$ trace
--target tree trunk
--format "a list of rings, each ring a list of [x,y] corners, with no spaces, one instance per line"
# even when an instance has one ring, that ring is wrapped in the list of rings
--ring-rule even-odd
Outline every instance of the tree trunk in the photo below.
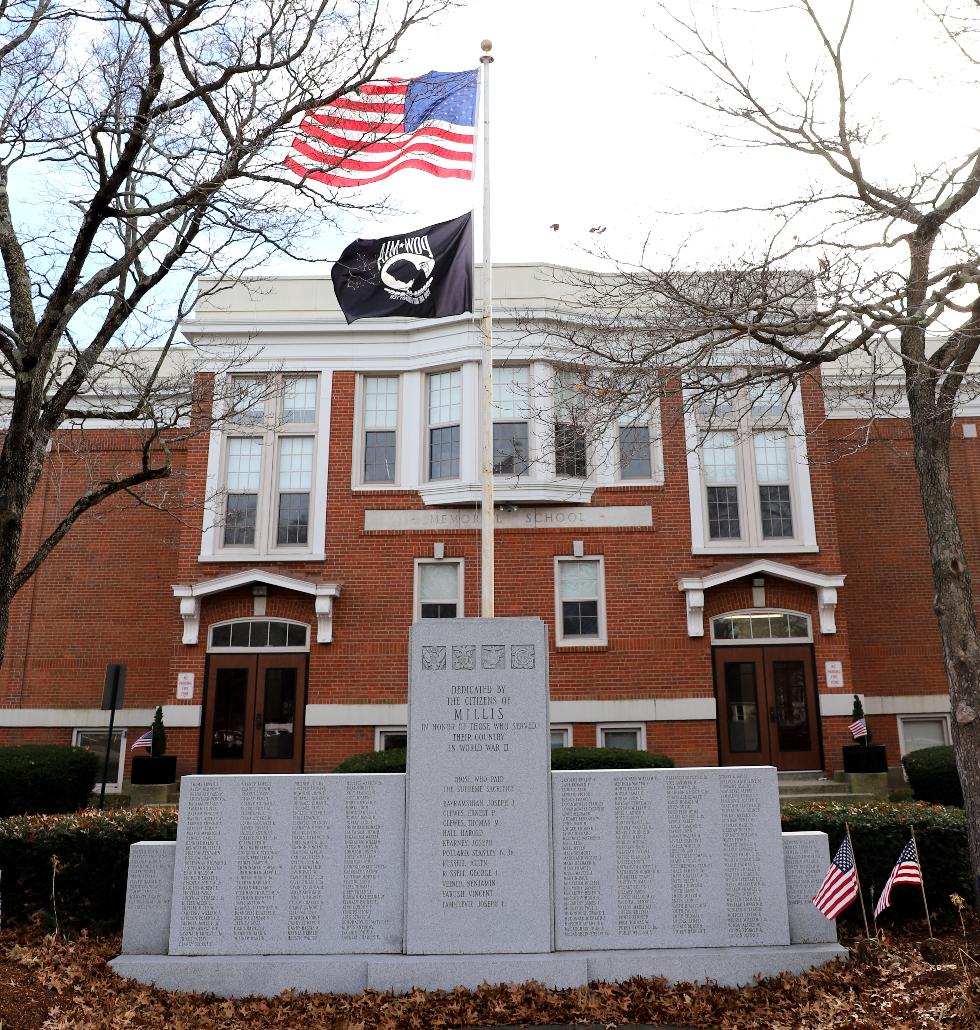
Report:
[[[953,740],[957,766],[963,790],[971,863],[974,874],[977,902],[980,907],[980,644],[972,588],[950,476],[949,447],[950,425],[946,418],[922,419],[913,410],[912,425],[914,452],[929,543],[935,591],[934,606],[939,628],[951,702]]]

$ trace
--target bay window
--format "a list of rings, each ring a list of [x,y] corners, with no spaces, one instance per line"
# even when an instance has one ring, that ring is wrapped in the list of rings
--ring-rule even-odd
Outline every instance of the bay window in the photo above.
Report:
[[[460,475],[460,433],[462,398],[461,374],[459,370],[430,374],[428,378],[428,476],[429,480],[458,479]]]
[[[583,412],[583,384],[579,374],[569,369],[561,369],[556,372],[555,427],[554,445],[555,455],[555,474],[560,477],[584,479],[588,477],[588,460],[585,430],[581,423]]]
[[[653,477],[652,442],[650,419],[633,413],[620,417],[617,428],[618,464],[619,476],[620,480],[645,480]]]
[[[313,441],[311,437],[285,437],[279,439],[279,493],[277,539],[278,544],[306,544],[308,538],[310,497],[313,467]]]
[[[529,468],[529,430],[528,367],[502,366],[493,370],[493,470],[496,475],[525,475]]]

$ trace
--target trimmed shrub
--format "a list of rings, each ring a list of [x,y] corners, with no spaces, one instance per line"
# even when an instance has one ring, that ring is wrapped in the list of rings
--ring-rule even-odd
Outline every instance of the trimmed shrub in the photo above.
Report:
[[[674,766],[674,761],[666,756],[642,751],[614,748],[560,748],[551,750],[551,766],[552,770],[628,768],[661,768]],[[343,761],[334,769],[334,773],[404,773],[406,769],[406,749],[393,749],[385,752],[370,752],[354,755]]]
[[[54,895],[59,925],[113,933],[122,927],[130,844],[144,840],[172,840],[176,839],[177,809],[161,808],[94,810],[68,815],[32,815],[0,819],[0,868],[2,872],[3,916],[22,921],[37,918],[47,925],[53,924],[52,875],[54,871]],[[57,859],[56,873],[53,867],[53,858]]]
[[[404,773],[406,769],[406,748],[397,748],[385,751],[360,753],[349,757],[342,762],[334,769],[334,773]]]
[[[20,745],[0,749],[0,817],[41,813],[61,813],[77,811],[85,805],[93,789],[99,766],[98,755],[85,749],[51,745]]]
[[[575,770],[633,768],[669,768],[675,765],[673,759],[663,755],[642,751],[619,748],[570,747],[552,749],[551,754],[551,769],[556,770]]]
[[[962,808],[964,803],[961,786],[955,762],[954,749],[949,745],[942,745],[922,749],[909,753],[902,759],[910,785],[915,795],[916,799],[936,804],[957,806]]]
[[[973,897],[973,884],[968,851],[966,822],[962,810],[915,802],[852,802],[820,801],[787,803],[782,806],[782,827],[784,831],[820,830],[828,834],[832,857],[845,837],[845,821],[849,826],[870,923],[871,915],[870,892],[872,885],[877,899],[902,849],[909,840],[914,826],[930,910],[951,913],[949,895],[956,892],[969,902]],[[923,918],[922,896],[919,886],[904,886],[893,890],[891,907],[881,919]],[[856,902],[843,913],[841,918],[853,923],[861,923],[861,908]]]

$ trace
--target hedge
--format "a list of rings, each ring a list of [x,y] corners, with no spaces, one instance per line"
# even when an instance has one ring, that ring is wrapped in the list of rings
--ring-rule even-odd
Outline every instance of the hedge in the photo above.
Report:
[[[955,759],[953,746],[941,745],[910,752],[902,759],[908,778],[916,799],[942,805],[952,805],[963,807],[963,796]]]
[[[22,920],[37,918],[50,927],[54,920],[52,889],[53,856],[58,859],[53,892],[61,927],[89,928],[96,932],[117,931],[122,925],[130,844],[144,840],[172,840],[176,839],[177,808],[156,807],[85,812],[68,815],[31,815],[0,819],[0,862],[3,917]]]
[[[77,811],[85,805],[93,789],[99,766],[99,757],[89,750],[63,746],[34,744],[0,748],[0,817],[40,813],[60,813]]]
[[[573,770],[623,768],[656,768],[673,767],[675,763],[670,757],[643,751],[615,748],[557,748],[551,750],[551,769],[556,770]],[[402,748],[379,752],[370,752],[354,755],[343,761],[334,769],[334,773],[404,773],[406,769],[406,749]]]
[[[974,890],[969,858],[966,822],[961,809],[916,802],[855,802],[816,801],[783,804],[782,809],[783,831],[819,830],[828,833],[831,855],[835,854],[845,834],[845,821],[849,825],[857,865],[868,906],[871,886],[878,896],[914,826],[930,910],[951,913],[949,896],[956,892],[972,905]],[[921,890],[916,886],[903,886],[892,891],[892,907],[882,917],[882,925],[897,918],[923,918]],[[842,916],[852,922],[861,920],[860,905],[854,904]]]

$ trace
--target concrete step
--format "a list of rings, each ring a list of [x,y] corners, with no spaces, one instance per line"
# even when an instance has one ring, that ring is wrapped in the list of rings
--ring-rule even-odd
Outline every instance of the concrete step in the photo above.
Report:
[[[808,801],[835,801],[843,803],[858,803],[876,800],[875,795],[864,793],[842,794],[812,793],[801,793],[789,795],[781,795],[779,800],[783,803],[792,803]]]
[[[821,793],[829,795],[847,794],[849,790],[849,784],[825,779],[819,780],[779,782],[779,792],[781,796],[795,795],[802,793]]]
[[[778,771],[777,775],[780,783],[799,781],[803,781],[820,780],[825,778],[825,773],[821,770],[802,770],[798,771]]]

